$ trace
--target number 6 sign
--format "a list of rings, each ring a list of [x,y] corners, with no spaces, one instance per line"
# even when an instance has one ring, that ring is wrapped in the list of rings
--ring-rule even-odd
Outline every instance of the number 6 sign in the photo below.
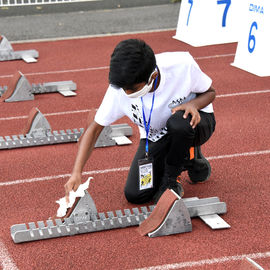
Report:
[[[217,44],[234,42],[238,41],[238,29],[236,21],[239,16],[238,12],[239,12],[238,8],[240,0],[182,0],[180,8],[178,23],[175,37],[174,38],[196,47]]]
[[[246,18],[244,21],[245,25],[241,34],[240,39],[238,43],[235,57],[233,65],[234,66],[242,69],[259,76],[270,76],[270,40],[269,36],[270,28],[270,0],[254,0],[252,1],[247,1],[243,8],[245,12]]]

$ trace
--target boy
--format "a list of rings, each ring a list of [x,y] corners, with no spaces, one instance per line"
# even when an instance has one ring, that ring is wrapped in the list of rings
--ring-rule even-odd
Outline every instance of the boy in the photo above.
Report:
[[[65,186],[67,201],[70,190],[76,190],[81,183],[81,175],[83,168],[93,149],[96,141],[103,128],[126,115],[139,126],[140,134],[140,141],[138,149],[130,168],[125,188],[125,195],[127,200],[132,203],[139,204],[152,200],[156,202],[167,188],[171,188],[181,196],[183,196],[183,188],[177,179],[181,172],[189,167],[190,172],[194,169],[192,164],[188,164],[190,147],[194,146],[198,148],[209,139],[215,128],[215,120],[212,103],[215,98],[215,90],[211,87],[212,81],[207,75],[202,72],[197,64],[188,52],[172,52],[155,55],[152,50],[144,41],[136,39],[129,39],[121,42],[116,46],[111,57],[109,76],[109,86],[102,102],[95,116],[94,120],[89,126],[81,139],[72,174]]]

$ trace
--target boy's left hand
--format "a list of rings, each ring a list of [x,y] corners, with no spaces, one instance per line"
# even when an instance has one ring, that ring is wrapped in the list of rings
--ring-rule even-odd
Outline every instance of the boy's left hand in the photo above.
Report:
[[[190,124],[192,127],[194,129],[200,121],[201,119],[200,115],[198,111],[195,107],[195,106],[190,103],[186,103],[172,109],[172,114],[174,114],[176,112],[181,110],[185,112],[184,113],[183,118],[187,118],[190,113],[192,117],[190,123]]]

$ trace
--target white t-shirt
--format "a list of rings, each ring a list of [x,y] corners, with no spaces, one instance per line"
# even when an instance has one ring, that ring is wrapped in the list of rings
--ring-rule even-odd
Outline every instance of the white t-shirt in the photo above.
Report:
[[[171,114],[171,108],[187,102],[196,97],[196,93],[202,93],[206,91],[210,88],[212,81],[206,74],[202,72],[198,65],[193,58],[188,52],[167,52],[156,55],[156,60],[160,73],[160,83],[158,87],[155,91],[155,97],[153,109],[151,117],[150,128],[148,136],[149,140],[154,142],[158,140],[167,133],[166,123]],[[128,116],[132,121],[139,126],[140,138],[146,138],[142,109],[142,103],[140,98],[128,98],[122,89],[117,89],[110,85],[95,116],[95,121],[102,126],[107,126],[124,116]],[[145,118],[148,122],[152,102],[153,92],[145,95],[143,98]],[[213,106],[211,104],[200,110],[209,113],[213,113]]]

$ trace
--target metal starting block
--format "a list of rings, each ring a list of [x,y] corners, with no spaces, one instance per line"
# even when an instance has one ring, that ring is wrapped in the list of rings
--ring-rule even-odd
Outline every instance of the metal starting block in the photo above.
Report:
[[[18,60],[21,59],[28,63],[37,62],[36,58],[40,57],[38,51],[34,50],[28,50],[18,51],[14,51],[12,46],[5,36],[1,35],[0,36],[0,61]]]
[[[53,238],[93,232],[126,227],[138,225],[149,216],[154,206],[147,207],[133,208],[132,211],[128,209],[124,209],[124,214],[121,210],[111,211],[106,213],[97,213],[95,205],[91,197],[87,191],[85,191],[85,196],[81,198],[73,211],[69,217],[63,220],[59,219],[43,221],[38,221],[37,224],[33,222],[26,224],[19,224],[11,226],[11,236],[14,242],[17,243]],[[91,201],[91,203],[87,203],[87,201]]]
[[[78,86],[72,81],[67,81],[51,82],[40,84],[34,84],[30,85],[30,84],[24,75],[19,71],[15,73],[10,81],[8,86],[0,87],[0,92],[1,100],[7,102],[13,102],[30,100],[34,100],[34,94],[39,94],[57,92],[65,96],[73,96],[77,94],[74,92]]]
[[[54,220],[50,219],[46,221],[31,222],[27,224],[19,224],[11,226],[11,237],[15,243],[19,243],[53,238],[93,232],[127,227],[140,225],[143,222],[149,217],[155,208],[155,205],[145,206],[139,208],[125,209],[122,213],[122,210],[110,211],[106,213],[98,213],[94,202],[89,193],[85,190],[85,196],[79,199],[77,204],[71,214],[67,218]],[[169,214],[174,219],[173,223],[176,227],[186,219],[204,215],[221,214],[226,213],[226,204],[219,201],[219,198],[215,197],[200,199],[196,198],[176,200]],[[168,235],[170,228],[162,225],[152,236]],[[181,206],[179,207],[179,201]]]
[[[83,128],[70,130],[71,129],[56,131],[52,131],[51,127],[48,121],[45,117],[37,108],[33,108],[30,112],[27,124],[23,130],[21,135],[16,135],[1,137],[0,135],[0,150],[44,145],[64,143],[77,142],[85,130]],[[127,124],[122,124],[118,125],[113,125],[105,127],[101,133],[94,147],[105,147],[109,146],[120,145],[120,143],[116,143],[116,139],[124,138],[124,143],[121,144],[126,144],[127,139],[129,144],[132,143],[126,136],[132,136],[132,128]]]
[[[141,235],[147,235],[150,237],[154,237],[174,234],[188,232],[192,231],[191,217],[199,217],[209,225],[213,229],[229,228],[230,226],[220,217],[217,215],[227,212],[226,204],[222,202],[216,197],[212,197],[203,199],[193,198],[189,198],[183,199],[172,190],[167,189],[160,198],[154,210],[149,217],[149,218],[140,224],[138,231]],[[212,223],[205,221],[205,217],[212,217]]]

